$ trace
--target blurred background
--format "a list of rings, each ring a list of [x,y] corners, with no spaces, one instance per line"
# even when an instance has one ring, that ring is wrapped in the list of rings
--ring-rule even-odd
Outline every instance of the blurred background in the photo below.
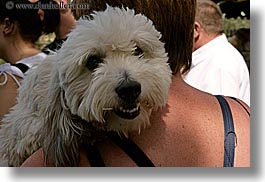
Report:
[[[238,29],[243,28],[250,29],[250,0],[212,0],[215,2],[219,5],[222,11],[224,16],[225,26],[225,33],[226,33],[228,37],[233,35]]]
[[[241,53],[244,57],[248,66],[249,69],[250,67],[250,13],[250,0],[212,0],[219,5],[223,13],[224,20],[225,26],[225,33],[229,40]],[[54,34],[51,34],[47,35],[42,35],[36,43],[36,47],[40,49],[41,49],[46,45],[54,40],[55,36]],[[0,64],[5,62],[4,61],[0,59]]]
[[[225,26],[225,33],[229,40],[231,44],[233,44],[239,51],[243,56],[250,71],[250,0],[212,0],[215,2],[219,5],[223,13]]]

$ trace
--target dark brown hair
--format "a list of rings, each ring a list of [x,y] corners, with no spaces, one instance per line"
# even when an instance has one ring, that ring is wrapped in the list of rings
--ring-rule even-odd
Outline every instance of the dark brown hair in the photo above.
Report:
[[[30,1],[26,0],[1,0],[0,5],[0,21],[2,21],[6,18],[9,18],[11,22],[15,22],[18,24],[19,30],[20,33],[23,39],[29,41],[33,42],[33,43],[38,40],[42,33],[50,33],[54,32],[59,23],[60,19],[59,9],[47,9],[43,10],[44,12],[44,17],[43,21],[38,13],[39,9],[38,9],[27,5],[35,5],[38,3],[57,3],[52,0],[40,0],[39,2],[35,3],[31,3]],[[20,6],[20,8],[16,7],[17,4],[23,5],[22,4],[26,6]]]
[[[44,12],[44,17],[42,25],[43,32],[48,34],[54,32],[55,30],[58,26],[60,22],[60,13],[59,9],[42,9]],[[58,3],[53,0],[40,0],[38,1],[42,4],[48,4],[50,3],[58,5],[56,4]]]
[[[78,19],[83,15],[88,15],[94,11],[100,11],[105,10],[107,4],[111,6],[122,7],[122,6],[131,8],[135,9],[136,13],[141,13],[148,17],[148,18],[152,20],[157,30],[162,33],[162,40],[165,44],[165,48],[168,53],[170,66],[174,74],[181,72],[183,73],[190,69],[191,63],[191,59],[193,43],[193,35],[195,14],[196,4],[196,0],[74,0],[73,4],[74,3],[85,3],[89,4],[89,9],[77,9],[73,11],[74,16]]]

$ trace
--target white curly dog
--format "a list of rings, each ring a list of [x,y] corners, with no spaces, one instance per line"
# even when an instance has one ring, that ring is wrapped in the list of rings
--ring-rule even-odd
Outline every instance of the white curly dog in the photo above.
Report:
[[[94,12],[90,18],[79,20],[75,29],[70,33],[68,38],[59,51],[53,55],[47,57],[37,68],[30,70],[25,78],[19,91],[18,102],[5,117],[1,122],[0,137],[0,155],[2,160],[8,160],[9,166],[20,166],[26,158],[42,146],[46,159],[53,161],[55,166],[78,166],[80,142],[93,142],[93,136],[98,136],[97,131],[114,131],[126,136],[131,131],[139,131],[150,124],[149,118],[152,110],[162,107],[166,104],[169,89],[171,82],[171,71],[167,62],[168,58],[164,48],[164,43],[160,42],[161,35],[154,27],[152,21],[140,14],[135,14],[134,10],[115,8],[108,6],[106,10],[101,12]]]

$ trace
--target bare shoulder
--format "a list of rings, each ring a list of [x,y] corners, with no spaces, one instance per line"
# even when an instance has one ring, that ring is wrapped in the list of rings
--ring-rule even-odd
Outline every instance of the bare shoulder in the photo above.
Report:
[[[154,122],[154,126],[157,130],[151,130],[149,139],[154,139],[157,144],[160,140],[161,145],[168,144],[167,154],[172,148],[174,152],[171,154],[171,161],[174,161],[174,166],[217,166],[222,167],[224,158],[224,142],[225,138],[224,133],[224,122],[220,105],[215,96],[202,92],[185,85],[181,85],[182,90],[179,89],[171,89],[167,105],[160,113],[158,112],[152,114],[152,121],[156,122],[158,121],[157,125],[161,125],[156,127]],[[250,119],[247,111],[250,111],[250,108],[242,102],[238,102],[228,97],[227,100],[231,109],[237,138],[235,152],[235,161],[234,166],[239,167],[250,167]],[[161,133],[164,135],[166,140],[162,141]],[[156,138],[156,135],[160,135],[160,137]],[[165,156],[165,151],[161,151]],[[179,87],[173,85],[175,88]]]
[[[187,87],[178,82],[178,86],[173,83],[169,95],[167,105],[162,109],[152,113],[151,118],[151,126],[134,138],[136,142],[150,157],[156,166],[166,166],[193,167],[197,166],[206,167],[222,167],[223,163],[224,150],[224,134],[221,110],[217,100],[214,96],[199,91],[188,86]]]
[[[2,118],[4,114],[8,113],[9,109],[13,106],[14,106],[16,102],[16,98],[18,91],[18,86],[15,80],[8,74],[4,74],[0,75],[0,103],[4,103],[5,104],[1,104],[0,109],[0,118]],[[15,78],[19,81],[21,80],[17,77]]]
[[[248,167],[250,166],[250,117],[248,113],[250,113],[250,109],[244,102],[237,100],[240,102],[235,101],[235,100],[230,98],[226,98],[230,106],[232,112],[234,123],[235,130],[236,134],[236,150],[235,161],[235,165],[239,166]]]
[[[28,159],[27,158],[24,162],[21,167],[45,167],[44,162],[44,154],[42,149],[37,150],[35,153],[33,153]]]
[[[21,166],[22,167],[48,167],[45,163],[44,157],[44,153],[42,148],[41,148],[35,152],[29,157],[25,160]],[[80,152],[80,163],[79,167],[89,167],[90,165],[89,161],[87,159],[86,154],[82,149]]]

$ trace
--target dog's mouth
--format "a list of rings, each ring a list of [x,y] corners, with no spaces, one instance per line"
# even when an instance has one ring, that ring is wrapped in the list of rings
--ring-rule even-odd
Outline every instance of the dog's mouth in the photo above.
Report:
[[[140,113],[140,103],[125,103],[120,106],[114,109],[114,112],[120,117],[126,119],[131,119],[129,120],[136,118]]]

